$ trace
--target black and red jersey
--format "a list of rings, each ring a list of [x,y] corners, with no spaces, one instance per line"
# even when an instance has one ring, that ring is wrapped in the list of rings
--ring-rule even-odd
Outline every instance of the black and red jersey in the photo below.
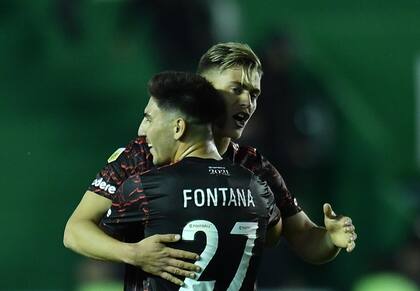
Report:
[[[88,189],[89,190],[112,200],[117,189],[128,177],[135,174],[144,172],[153,168],[152,158],[144,136],[140,136],[129,143],[126,148],[119,149],[114,155],[110,157],[109,162],[98,174]],[[239,146],[238,144],[231,142],[226,153],[222,156],[234,164],[238,164],[250,170],[267,183],[274,195],[277,207],[280,209],[282,218],[284,219],[298,213],[301,209],[297,202],[296,198],[290,193],[282,177],[277,169],[263,156],[254,148],[246,146]]]
[[[274,198],[267,184],[247,169],[239,165],[233,164],[227,159],[221,161],[188,157],[177,163],[130,176],[120,185],[114,196],[112,206],[101,224],[123,235],[135,236],[139,232],[147,237],[155,234],[182,233],[182,241],[170,245],[172,247],[202,254],[196,263],[202,270],[196,279],[179,278],[185,282],[183,288],[158,277],[147,275],[142,281],[138,281],[139,277],[125,279],[125,290],[138,290],[146,287],[151,290],[253,290],[260,258],[263,248],[267,228],[277,223],[280,218],[279,210],[275,205]]]
[[[97,175],[88,189],[115,202],[116,193],[122,183],[130,176],[145,172],[154,168],[151,155],[144,136],[140,136],[130,142],[126,148],[122,148],[118,150],[108,159],[108,163]],[[281,217],[284,219],[298,213],[301,209],[293,195],[289,192],[283,179],[275,167],[254,148],[245,146],[241,146],[232,142],[229,146],[227,151],[223,156],[224,159],[228,160],[233,164],[239,164],[255,173],[260,179],[266,182],[274,195],[276,205],[280,209]],[[126,232],[116,229],[112,229],[108,223],[107,231],[111,234],[127,242],[137,242],[144,238],[142,232]],[[143,279],[147,276],[141,269],[129,265],[125,265],[125,282],[148,282]],[[126,290],[148,290],[148,285],[142,286],[136,285],[136,289],[127,286]]]
[[[153,168],[153,158],[150,152],[144,136],[140,136],[133,140],[124,148],[117,149],[108,160],[108,162],[96,176],[94,180],[87,189],[107,198],[113,200],[116,190],[129,176],[147,171]]]
[[[274,195],[276,204],[280,211],[283,219],[294,215],[302,210],[298,204],[297,200],[289,191],[284,180],[278,170],[263,156],[253,147],[245,146],[241,146],[235,143],[231,142],[226,152],[222,157],[229,159],[234,164],[241,165],[251,171],[261,179],[267,183]]]

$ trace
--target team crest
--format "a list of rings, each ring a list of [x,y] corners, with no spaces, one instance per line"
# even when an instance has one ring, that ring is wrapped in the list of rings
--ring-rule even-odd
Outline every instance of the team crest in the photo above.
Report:
[[[110,163],[116,160],[125,149],[126,148],[118,148],[108,159],[108,161],[107,159],[108,163]]]

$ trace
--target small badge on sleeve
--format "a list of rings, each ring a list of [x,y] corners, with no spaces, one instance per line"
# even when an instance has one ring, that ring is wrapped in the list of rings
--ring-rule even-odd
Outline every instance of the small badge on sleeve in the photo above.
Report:
[[[116,160],[125,149],[126,148],[119,148],[108,158],[107,162],[110,163]]]

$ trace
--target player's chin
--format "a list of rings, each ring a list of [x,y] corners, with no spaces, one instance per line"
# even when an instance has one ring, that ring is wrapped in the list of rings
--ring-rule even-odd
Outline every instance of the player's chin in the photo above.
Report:
[[[242,136],[243,128],[238,128],[240,129],[234,129],[230,130],[228,135],[231,139],[235,140],[240,138]]]
[[[158,158],[157,156],[153,155],[153,163],[155,166],[159,166],[161,163],[161,162]]]

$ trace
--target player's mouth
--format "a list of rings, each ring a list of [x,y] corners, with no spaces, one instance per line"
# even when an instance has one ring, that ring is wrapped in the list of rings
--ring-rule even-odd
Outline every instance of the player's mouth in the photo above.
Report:
[[[152,145],[149,141],[148,142],[146,138],[147,147],[148,145],[149,151],[152,147]]]
[[[149,151],[153,156],[154,154],[154,149],[151,144],[148,144]]]
[[[234,114],[232,117],[234,121],[237,128],[244,128],[250,116],[248,113],[244,112],[241,112]]]

